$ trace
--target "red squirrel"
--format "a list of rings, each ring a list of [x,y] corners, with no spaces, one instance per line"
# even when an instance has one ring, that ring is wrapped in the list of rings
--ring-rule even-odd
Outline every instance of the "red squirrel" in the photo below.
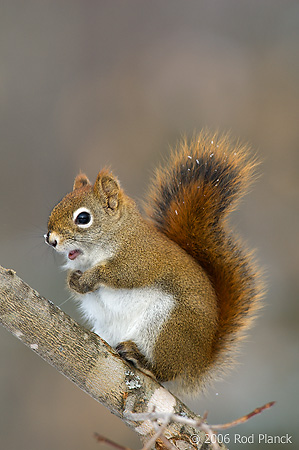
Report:
[[[172,153],[164,168],[158,168],[152,182],[146,203],[144,217],[140,214],[134,201],[125,194],[115,176],[107,170],[100,171],[94,184],[82,173],[75,178],[73,189],[53,210],[49,218],[46,242],[66,257],[65,268],[69,269],[67,280],[69,288],[77,294],[82,312],[94,331],[116,349],[122,357],[142,370],[153,374],[159,382],[174,381],[177,391],[191,393],[200,390],[214,373],[225,370],[230,364],[233,351],[251,322],[262,294],[259,271],[256,267],[251,254],[230,229],[227,218],[254,178],[255,160],[248,156],[247,145],[233,144],[228,136],[202,132],[189,142],[184,138]]]

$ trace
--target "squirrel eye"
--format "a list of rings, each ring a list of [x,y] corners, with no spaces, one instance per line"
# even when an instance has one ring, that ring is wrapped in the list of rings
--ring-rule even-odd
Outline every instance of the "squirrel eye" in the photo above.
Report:
[[[76,224],[85,225],[89,223],[91,219],[91,217],[89,213],[85,212],[81,212],[76,218],[75,222]]]
[[[90,212],[87,209],[81,208],[80,209],[76,211],[73,215],[73,220],[76,225],[78,225],[78,227],[85,228],[89,227],[92,223],[92,216]]]

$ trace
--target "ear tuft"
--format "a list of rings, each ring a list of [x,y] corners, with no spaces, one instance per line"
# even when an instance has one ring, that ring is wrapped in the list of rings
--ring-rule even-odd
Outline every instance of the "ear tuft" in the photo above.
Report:
[[[118,181],[112,174],[105,170],[104,170],[99,173],[96,181],[94,185],[94,192],[100,200],[109,213],[114,212],[118,207],[119,203],[120,187]]]
[[[83,173],[79,173],[76,177],[74,181],[73,190],[75,190],[79,189],[83,187],[91,184],[89,180],[85,174]]]

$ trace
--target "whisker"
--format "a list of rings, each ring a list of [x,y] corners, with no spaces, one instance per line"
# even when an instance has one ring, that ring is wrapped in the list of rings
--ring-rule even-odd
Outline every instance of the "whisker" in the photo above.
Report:
[[[57,306],[60,308],[62,307],[60,306],[62,306],[68,302],[68,301],[72,299],[72,296],[69,296],[69,297]]]

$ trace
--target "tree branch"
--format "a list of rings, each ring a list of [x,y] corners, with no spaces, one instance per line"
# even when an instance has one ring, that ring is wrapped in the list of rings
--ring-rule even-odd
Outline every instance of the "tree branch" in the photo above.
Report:
[[[199,418],[179,400],[153,379],[129,365],[104,341],[94,333],[82,327],[51,302],[42,297],[18,277],[13,270],[8,270],[0,267],[0,323],[9,331],[55,368],[96,400],[105,406],[138,433],[144,444],[158,431],[150,420],[143,421],[129,420],[130,413],[144,413],[154,411],[164,413],[175,414],[193,419]],[[164,436],[178,449],[199,449],[204,445],[205,450],[212,448],[210,444],[205,443],[207,434],[193,427],[182,423],[172,422],[165,427]],[[163,449],[167,448],[162,438],[156,442],[156,448]]]

